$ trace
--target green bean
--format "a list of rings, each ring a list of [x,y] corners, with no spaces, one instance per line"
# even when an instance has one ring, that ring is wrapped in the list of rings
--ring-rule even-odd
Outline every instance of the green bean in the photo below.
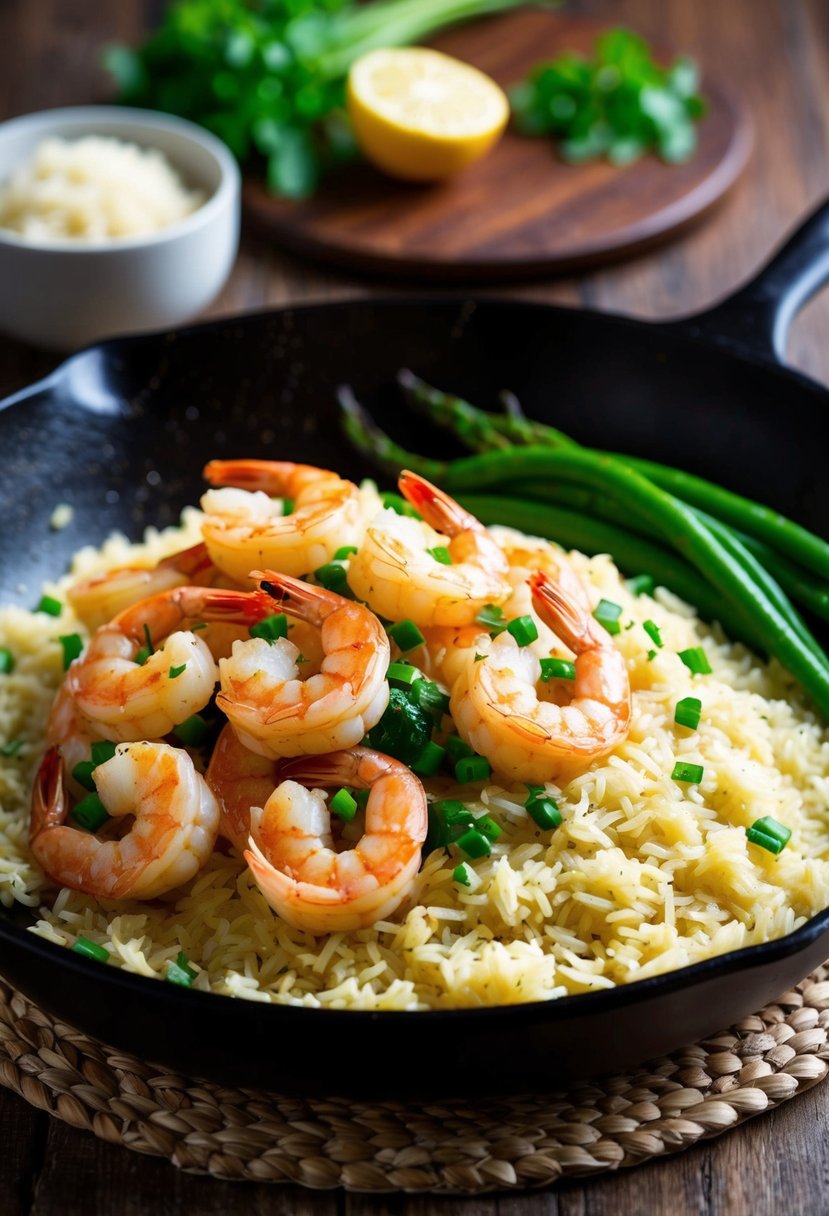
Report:
[[[645,573],[652,575],[655,581],[697,608],[703,618],[720,624],[727,634],[765,653],[765,649],[754,629],[752,616],[737,609],[712,591],[694,568],[660,545],[654,544],[628,531],[566,509],[540,504],[519,497],[463,493],[457,501],[483,522],[510,526],[532,535],[544,536],[566,548],[572,548],[588,554],[608,553],[621,569],[630,575]]]
[[[449,490],[473,490],[486,483],[485,478],[491,475],[492,462],[497,460],[501,473],[508,472],[511,479],[543,475],[563,475],[593,485],[597,490],[608,486],[625,501],[636,503],[639,510],[647,515],[652,526],[706,577],[721,594],[740,603],[745,610],[753,610],[757,621],[757,633],[768,653],[778,658],[809,692],[824,715],[829,717],[829,662],[814,639],[808,643],[795,631],[741,563],[737,562],[701,518],[679,500],[615,458],[578,449],[563,450],[529,447],[508,452],[472,456],[453,462],[446,485]]]

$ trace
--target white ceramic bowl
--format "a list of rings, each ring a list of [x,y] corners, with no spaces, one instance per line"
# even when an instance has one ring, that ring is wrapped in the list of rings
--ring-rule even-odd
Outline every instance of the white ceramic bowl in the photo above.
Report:
[[[0,183],[31,158],[37,145],[46,137],[77,138],[91,133],[113,137],[160,150],[190,188],[199,188],[207,195],[205,203],[183,220],[159,232],[143,237],[118,239],[97,243],[67,240],[37,244],[0,228],[0,331],[32,344],[67,351],[114,334],[171,328],[195,316],[211,302],[226,281],[238,250],[240,215],[240,174],[232,155],[221,141],[195,124],[157,112],[114,106],[87,106],[41,111],[0,124]]]

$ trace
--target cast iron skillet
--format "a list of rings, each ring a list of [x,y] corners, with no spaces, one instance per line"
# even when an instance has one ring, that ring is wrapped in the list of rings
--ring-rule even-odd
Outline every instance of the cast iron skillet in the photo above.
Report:
[[[145,525],[173,523],[183,505],[199,500],[203,462],[212,457],[250,455],[306,460],[355,476],[369,472],[341,438],[335,406],[336,387],[346,381],[398,438],[436,449],[446,441],[400,415],[393,377],[402,365],[479,403],[493,402],[500,388],[513,388],[530,413],[562,427],[577,439],[683,466],[769,503],[824,535],[829,528],[825,449],[818,432],[829,402],[827,390],[781,365],[786,332],[792,316],[829,274],[829,203],[812,216],[753,282],[707,313],[665,325],[526,303],[450,298],[351,302],[289,309],[215,322],[174,333],[108,341],[74,355],[45,380],[7,401],[0,412],[1,489],[0,600],[34,604],[43,577],[63,570],[72,551],[119,528],[137,539]],[[228,1083],[299,1092],[410,1098],[550,1089],[577,1076],[631,1065],[727,1026],[788,988],[829,955],[829,910],[787,937],[614,990],[492,1010],[378,1014],[276,1007],[188,991],[91,962],[24,931],[25,916],[0,915],[0,969],[29,997],[94,1036],[161,1064]],[[50,533],[48,519],[57,502],[71,502],[75,517],[65,531]]]

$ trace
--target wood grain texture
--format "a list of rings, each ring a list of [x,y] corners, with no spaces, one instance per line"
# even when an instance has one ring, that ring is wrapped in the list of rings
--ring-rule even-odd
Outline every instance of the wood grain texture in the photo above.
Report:
[[[314,197],[301,203],[274,198],[257,179],[249,180],[244,191],[248,217],[285,249],[358,270],[451,283],[489,282],[544,276],[628,255],[673,234],[711,208],[733,184],[746,163],[752,139],[750,121],[739,96],[713,79],[704,84],[710,110],[699,126],[699,145],[695,156],[684,165],[668,166],[654,156],[645,157],[633,167],[615,168],[603,160],[579,166],[566,165],[557,156],[551,139],[528,139],[509,129],[491,154],[446,182],[427,186],[396,182],[367,165],[358,164],[329,177]],[[506,88],[522,79],[541,58],[552,58],[569,49],[589,53],[602,23],[559,12],[524,11],[505,14],[442,34],[432,45],[481,68]]]
[[[167,1162],[139,1156],[55,1123],[0,1086],[0,1216],[121,1216],[214,1216],[215,1212],[309,1216],[750,1216],[824,1216],[829,1209],[829,1090],[823,1085],[736,1130],[671,1159],[545,1193],[451,1200],[395,1195],[372,1197],[247,1184],[237,1186],[179,1174]],[[694,54],[712,78],[731,82],[744,100],[759,136],[742,178],[705,221],[684,230],[680,238],[632,259],[549,281],[499,286],[496,293],[650,317],[676,316],[700,309],[723,295],[751,273],[788,229],[829,191],[829,4],[820,0],[568,0],[567,11],[601,21],[624,22],[650,38]],[[97,64],[100,45],[115,37],[131,39],[158,17],[164,0],[2,0],[0,7],[0,118],[52,105],[106,98],[106,82]],[[220,315],[302,301],[355,297],[378,289],[369,279],[300,262],[248,231],[232,278],[209,312]],[[792,332],[790,362],[829,384],[829,296],[828,292],[808,307]],[[58,357],[0,338],[0,397],[48,372]],[[409,289],[389,281],[383,295]]]

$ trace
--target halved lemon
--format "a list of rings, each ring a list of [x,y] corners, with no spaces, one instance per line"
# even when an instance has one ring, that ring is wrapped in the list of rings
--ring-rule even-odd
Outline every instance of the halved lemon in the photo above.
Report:
[[[500,87],[487,74],[451,56],[424,47],[379,49],[363,55],[352,66],[348,77],[347,104],[356,138],[363,154],[382,170],[396,177],[419,181],[437,180],[449,176],[486,153],[502,134],[509,117],[509,102]]]

